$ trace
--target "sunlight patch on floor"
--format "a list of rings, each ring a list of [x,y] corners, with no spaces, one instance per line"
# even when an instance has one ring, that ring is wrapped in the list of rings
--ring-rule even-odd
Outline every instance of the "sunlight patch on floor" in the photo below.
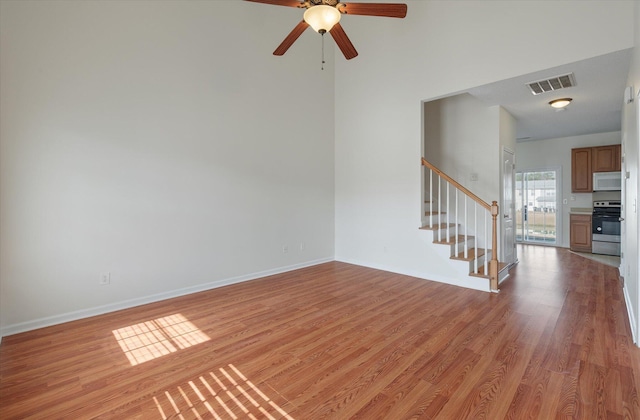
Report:
[[[113,331],[115,337],[132,366],[193,346],[211,340],[208,336],[201,331],[180,313],[121,328]]]
[[[219,368],[217,372],[210,371],[194,380],[176,388],[173,392],[166,391],[158,396],[153,397],[157,409],[162,419],[194,417],[199,419],[212,416],[216,419],[237,419],[242,418],[275,420],[280,419],[294,420],[287,412],[265,394],[233,365],[229,364],[228,369]]]

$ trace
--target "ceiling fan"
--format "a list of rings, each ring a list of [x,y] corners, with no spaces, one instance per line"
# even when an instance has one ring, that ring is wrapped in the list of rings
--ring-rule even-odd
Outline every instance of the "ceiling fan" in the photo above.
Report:
[[[322,35],[326,32],[330,33],[347,60],[357,57],[358,53],[339,22],[342,14],[386,17],[405,18],[407,11],[407,5],[398,3],[342,3],[337,0],[244,0],[252,2],[306,9],[303,18],[272,54],[282,56],[309,26]]]

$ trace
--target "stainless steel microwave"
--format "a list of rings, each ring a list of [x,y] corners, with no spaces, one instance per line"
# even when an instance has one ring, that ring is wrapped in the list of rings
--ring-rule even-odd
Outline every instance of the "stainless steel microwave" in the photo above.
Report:
[[[620,191],[621,189],[622,176],[621,172],[598,172],[593,174],[593,191]]]

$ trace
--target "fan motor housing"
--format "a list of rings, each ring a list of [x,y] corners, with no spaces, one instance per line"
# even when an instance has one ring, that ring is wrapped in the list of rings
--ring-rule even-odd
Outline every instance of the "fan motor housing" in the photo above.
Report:
[[[308,0],[304,2],[310,4],[310,6],[321,5],[327,5],[335,7],[339,4],[339,0]]]

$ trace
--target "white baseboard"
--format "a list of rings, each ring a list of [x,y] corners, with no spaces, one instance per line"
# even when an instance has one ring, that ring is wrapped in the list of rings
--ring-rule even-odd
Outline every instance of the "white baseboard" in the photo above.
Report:
[[[634,314],[633,309],[634,309],[631,303],[629,293],[625,283],[623,287],[623,293],[629,320],[632,336],[633,342],[640,348],[640,344],[638,341],[637,330],[638,332],[637,325],[637,321]]]
[[[395,267],[387,266],[379,264],[372,264],[351,259],[336,257],[335,261],[347,263],[379,270],[418,278],[426,280],[438,282],[460,287],[482,291],[486,292],[490,292],[488,281],[484,282],[479,281],[475,283],[475,279],[468,276],[462,276],[454,278],[429,275],[427,276],[423,273],[417,271],[407,270],[402,270]],[[485,283],[484,285],[480,283]]]
[[[212,282],[138,298],[126,300],[96,307],[66,313],[10,325],[0,329],[0,343],[2,337],[77,320],[116,311],[186,295],[242,282],[256,279],[295,270],[333,261],[333,258],[324,258],[297,264],[291,265],[235,277],[219,280]]]

